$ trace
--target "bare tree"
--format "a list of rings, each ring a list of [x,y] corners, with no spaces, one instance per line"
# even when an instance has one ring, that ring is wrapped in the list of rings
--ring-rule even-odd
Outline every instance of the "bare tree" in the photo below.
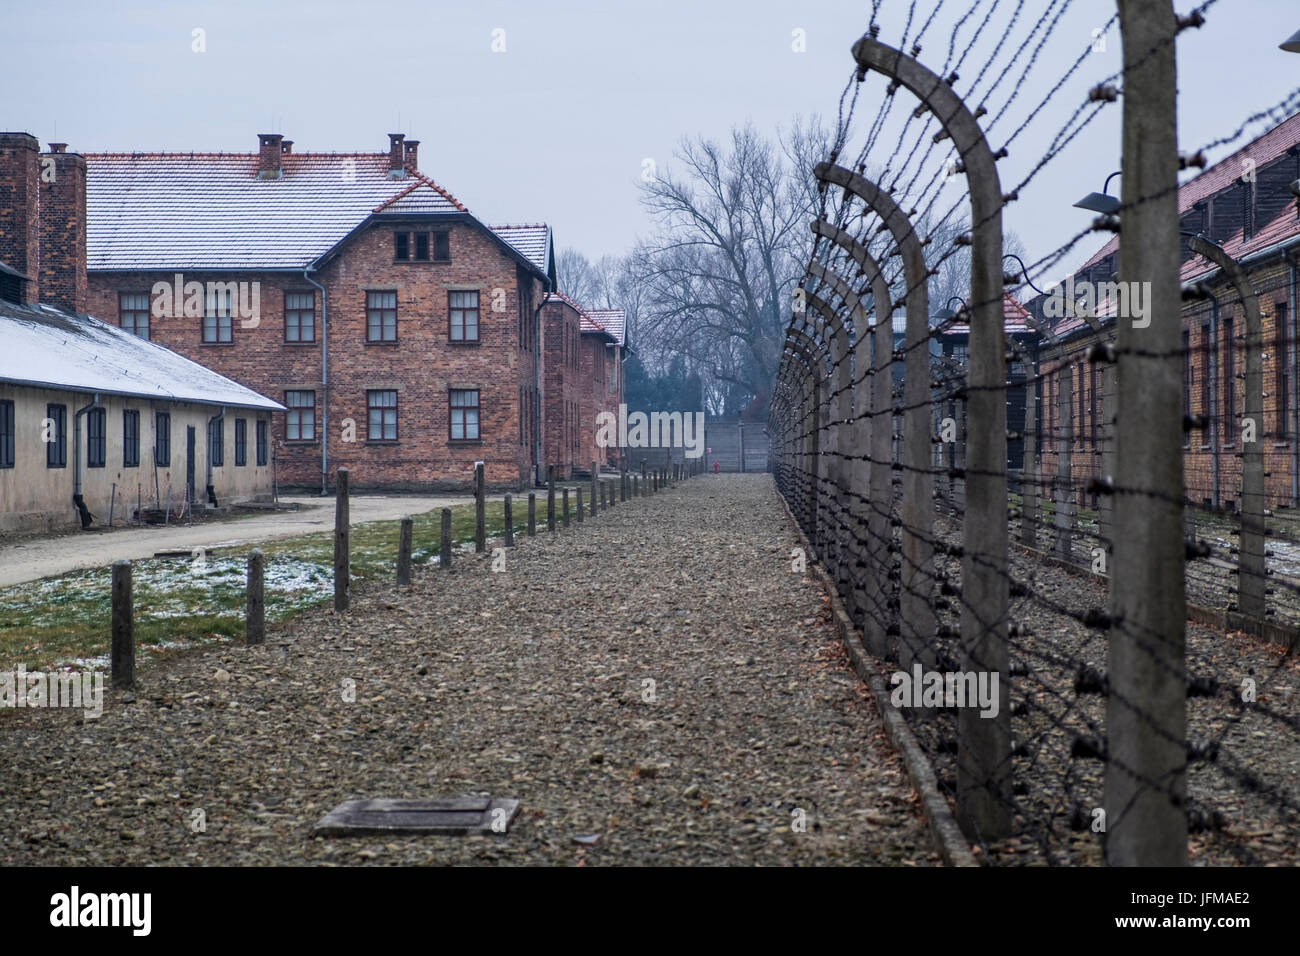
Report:
[[[808,226],[817,202],[810,167],[826,155],[829,135],[815,118],[770,142],[749,125],[733,129],[727,147],[702,138],[684,140],[675,155],[683,175],[663,174],[642,185],[642,201],[654,217],[658,230],[632,250],[628,279],[639,289],[639,340],[643,356],[664,360],[668,355],[684,355],[690,368],[704,370],[710,395],[722,384],[728,413],[767,392],[776,368],[793,288],[804,268],[813,238]]]

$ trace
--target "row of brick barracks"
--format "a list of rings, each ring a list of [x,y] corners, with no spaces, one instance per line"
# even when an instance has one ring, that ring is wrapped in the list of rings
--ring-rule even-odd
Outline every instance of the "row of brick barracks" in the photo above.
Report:
[[[261,134],[257,153],[67,153],[65,144],[50,144],[57,155],[67,237],[83,236],[85,269],[58,288],[44,287],[44,302],[102,319],[186,357],[286,406],[272,418],[272,444],[276,474],[281,488],[327,488],[337,467],[347,466],[354,488],[404,491],[466,488],[480,460],[490,488],[513,488],[542,480],[549,465],[563,478],[611,461],[618,449],[596,448],[596,415],[618,409],[623,390],[624,316],[619,310],[585,310],[558,290],[551,229],[545,224],[488,226],[418,167],[418,142],[394,133],[387,151],[368,153],[294,153],[293,142],[278,134]],[[38,143],[27,134],[6,134],[0,156],[6,173],[39,178]],[[8,265],[23,274],[39,267],[10,249]]]
[[[1198,507],[1229,511],[1240,507],[1242,443],[1253,429],[1265,452],[1266,507],[1300,507],[1300,390],[1297,386],[1297,285],[1300,275],[1300,114],[1296,114],[1180,186],[1179,194],[1183,289],[1182,336],[1185,489],[1188,502]],[[1015,438],[1025,426],[1027,395],[1035,401],[1029,406],[1040,474],[1045,486],[1056,482],[1079,506],[1096,506],[1090,479],[1101,475],[1107,437],[1106,414],[1117,414],[1105,398],[1113,387],[1112,365],[1099,360],[1093,344],[1114,342],[1118,297],[1141,292],[1119,285],[1116,234],[1065,281],[1025,302],[1025,309],[1008,307],[1005,332],[1014,360],[1009,364],[1008,427]],[[1236,287],[1215,264],[1188,246],[1197,234],[1218,245],[1243,268],[1256,293],[1262,319],[1263,422],[1245,421],[1245,312]],[[958,325],[942,337],[942,352],[960,365],[965,362],[967,328]],[[1018,471],[1024,464],[1024,442],[1009,442],[1009,468]],[[1090,213],[1079,212],[1082,226]],[[1109,171],[1100,170],[1098,186]]]

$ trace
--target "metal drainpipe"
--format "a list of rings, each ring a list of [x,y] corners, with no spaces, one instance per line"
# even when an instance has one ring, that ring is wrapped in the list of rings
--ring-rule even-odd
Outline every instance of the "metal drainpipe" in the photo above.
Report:
[[[211,440],[214,432],[213,423],[220,420],[224,422],[226,410],[223,406],[219,413],[209,418],[207,429],[206,481],[206,491],[209,501],[215,508],[218,504],[213,484],[213,469]],[[223,463],[224,461],[224,449],[223,451]]]
[[[1288,354],[1283,360],[1287,362],[1289,367],[1290,395],[1288,396],[1290,404],[1289,412],[1291,440],[1291,480],[1290,501],[1293,508],[1300,505],[1300,405],[1297,401],[1298,384],[1296,380],[1297,361],[1296,316],[1297,266],[1294,256],[1288,256],[1289,283],[1288,296]]]
[[[73,501],[79,512],[82,528],[87,528],[93,520],[93,516],[85,506],[82,490],[81,422],[83,415],[100,404],[100,394],[95,393],[91,402],[74,413],[74,434],[73,438],[74,452],[74,492]]]
[[[1219,407],[1219,366],[1218,353],[1219,337],[1218,298],[1210,293],[1211,309],[1209,360],[1210,388],[1211,386],[1210,420],[1206,422],[1210,430],[1212,457],[1212,486],[1211,507],[1217,511],[1220,506],[1219,475],[1220,471],[1220,456]]]
[[[533,364],[534,368],[534,442],[535,469],[532,482],[535,487],[540,482],[542,463],[542,446],[541,423],[542,412],[540,399],[540,376],[541,372],[540,357],[541,344],[540,339],[540,314],[545,305],[547,296],[552,290],[549,275],[544,281],[545,288],[540,298],[539,304],[533,313],[534,335]]]
[[[327,495],[328,459],[328,369],[327,346],[327,314],[326,291],[323,286],[309,277],[310,269],[303,269],[303,276],[306,281],[321,292],[321,383],[322,387],[321,406],[321,496]]]

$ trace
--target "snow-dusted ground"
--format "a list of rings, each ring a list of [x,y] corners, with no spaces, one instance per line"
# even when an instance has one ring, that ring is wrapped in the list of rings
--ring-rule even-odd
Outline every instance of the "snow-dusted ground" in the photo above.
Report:
[[[229,522],[221,521],[208,524],[130,527],[101,532],[87,532],[22,540],[0,546],[0,588],[81,569],[104,567],[119,559],[136,560],[152,557],[155,552],[231,546],[328,530],[334,526],[334,499],[304,497],[280,499],[300,506],[297,512],[274,512]],[[391,519],[472,501],[471,496],[353,496],[350,502],[352,524]]]

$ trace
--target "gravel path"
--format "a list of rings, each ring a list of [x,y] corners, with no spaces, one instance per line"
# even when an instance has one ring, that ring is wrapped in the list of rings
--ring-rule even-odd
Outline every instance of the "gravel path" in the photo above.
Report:
[[[255,649],[229,645],[184,653],[144,672],[136,695],[107,694],[102,718],[85,722],[78,710],[0,712],[0,860],[7,864],[529,863],[534,864],[936,864],[915,795],[866,695],[837,643],[819,587],[789,569],[794,537],[768,475],[695,478],[654,498],[632,501],[563,532],[520,541],[503,573],[490,573],[488,555],[460,561],[451,572],[418,568],[412,592],[383,588],[357,594],[350,614],[314,613]],[[417,797],[469,791],[518,797],[521,809],[507,836],[316,839],[310,826],[339,801],[365,796]],[[196,808],[206,812],[206,833],[190,831]],[[791,832],[796,809],[806,814],[807,832]],[[356,681],[356,703],[344,703],[341,686]]]

